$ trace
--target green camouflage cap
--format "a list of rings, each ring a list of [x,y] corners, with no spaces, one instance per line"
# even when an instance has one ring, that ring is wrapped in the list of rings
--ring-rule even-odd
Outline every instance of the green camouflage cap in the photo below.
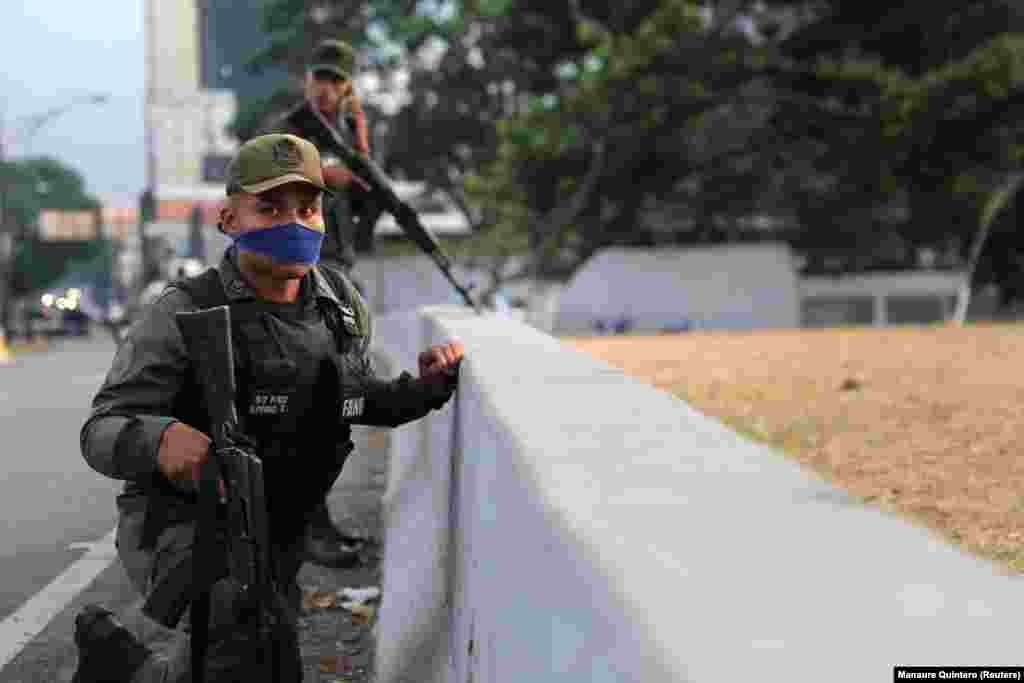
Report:
[[[325,192],[331,193],[323,179],[320,154],[311,142],[291,134],[267,134],[252,139],[242,145],[227,168],[227,193],[232,194],[239,191],[257,194],[288,183],[297,182],[313,185]]]
[[[356,54],[353,48],[345,42],[340,40],[329,39],[321,42],[314,51],[308,68],[309,72],[326,71],[334,73],[345,79],[351,79],[355,72]]]

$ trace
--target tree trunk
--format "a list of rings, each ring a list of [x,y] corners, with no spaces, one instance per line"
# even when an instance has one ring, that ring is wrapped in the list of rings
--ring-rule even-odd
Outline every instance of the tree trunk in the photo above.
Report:
[[[965,323],[971,295],[971,286],[981,254],[996,218],[1013,199],[1021,183],[1024,179],[1024,173],[1018,173],[1010,176],[1006,182],[1001,187],[991,194],[983,207],[980,219],[980,225],[971,245],[962,281],[959,288],[952,320],[955,324],[961,326]]]

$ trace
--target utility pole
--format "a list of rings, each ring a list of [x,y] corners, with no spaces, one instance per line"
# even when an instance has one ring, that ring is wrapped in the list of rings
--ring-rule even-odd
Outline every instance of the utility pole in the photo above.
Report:
[[[189,239],[189,257],[193,258],[205,263],[206,256],[205,249],[205,243],[203,233],[203,213],[199,205],[194,205],[190,212]]]
[[[0,361],[6,354],[8,311],[8,283],[10,279],[8,273],[13,257],[13,238],[7,224],[6,215],[7,173],[5,158],[4,134],[5,130],[5,109],[0,106]]]
[[[144,0],[145,70],[144,110],[145,126],[144,136],[146,181],[144,189],[139,198],[139,219],[137,227],[137,236],[139,247],[139,269],[132,289],[133,297],[137,297],[148,283],[153,267],[153,260],[148,231],[149,223],[156,219],[157,171],[156,136],[155,127],[157,123],[153,110],[157,98],[156,85],[157,81],[156,6],[157,0]]]

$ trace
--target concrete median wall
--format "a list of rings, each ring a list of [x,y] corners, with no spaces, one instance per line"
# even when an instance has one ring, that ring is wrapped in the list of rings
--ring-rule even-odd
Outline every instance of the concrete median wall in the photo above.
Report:
[[[389,481],[384,500],[384,597],[378,625],[378,677],[379,683],[493,681],[867,681],[891,679],[893,665],[1014,665],[1022,661],[1016,628],[1024,603],[1024,584],[954,550],[926,532],[863,505],[770,450],[747,441],[678,400],[519,322],[496,316],[477,317],[458,307],[434,307],[380,318],[375,331],[377,348],[396,369],[413,369],[417,351],[436,341],[459,337],[467,348],[457,396],[443,411],[393,432]]]

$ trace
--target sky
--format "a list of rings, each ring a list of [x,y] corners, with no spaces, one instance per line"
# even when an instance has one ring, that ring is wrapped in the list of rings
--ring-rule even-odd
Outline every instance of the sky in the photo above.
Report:
[[[0,26],[0,111],[5,153],[10,158],[44,155],[55,157],[84,175],[88,190],[109,205],[134,205],[144,185],[144,137],[143,112],[144,66],[143,0],[103,0],[99,3],[76,0],[2,0],[3,16]],[[47,111],[93,93],[110,95],[106,104],[77,104],[49,123],[29,141],[20,133],[25,117]]]

